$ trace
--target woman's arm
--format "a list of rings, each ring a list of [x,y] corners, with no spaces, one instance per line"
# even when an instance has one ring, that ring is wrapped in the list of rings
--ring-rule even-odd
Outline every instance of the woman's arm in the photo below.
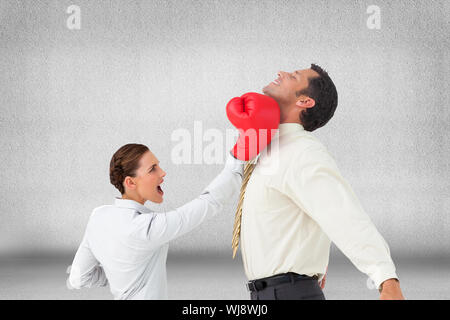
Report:
[[[86,231],[83,239],[76,253],[70,269],[70,274],[67,283],[68,289],[79,289],[83,287],[88,288],[98,286],[106,286],[108,283],[106,276],[102,267],[92,253],[89,247],[87,239],[87,232]]]
[[[137,218],[142,220],[133,235],[136,239],[147,241],[152,247],[161,245],[190,231],[199,225],[209,216],[213,216],[222,209],[227,202],[237,200],[237,192],[240,188],[242,180],[244,161],[236,159],[229,153],[224,168],[202,192],[197,198],[174,210],[169,212],[141,215]]]

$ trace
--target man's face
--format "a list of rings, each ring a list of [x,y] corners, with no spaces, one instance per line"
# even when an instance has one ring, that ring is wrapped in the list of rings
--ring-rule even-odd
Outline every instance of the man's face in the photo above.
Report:
[[[276,79],[264,87],[262,91],[266,95],[271,97],[275,99],[281,107],[286,106],[290,106],[295,105],[296,101],[301,97],[296,97],[296,92],[300,91],[307,88],[309,83],[309,78],[317,77],[320,75],[312,69],[303,69],[290,72],[279,71]]]

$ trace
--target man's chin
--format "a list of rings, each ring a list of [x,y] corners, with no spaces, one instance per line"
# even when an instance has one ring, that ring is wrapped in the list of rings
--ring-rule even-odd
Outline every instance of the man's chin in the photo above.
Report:
[[[270,97],[275,99],[276,100],[277,100],[275,95],[274,95],[272,91],[269,87],[270,86],[265,86],[262,90],[263,94]]]
[[[269,85],[268,85],[264,87],[263,87],[262,91],[264,95],[271,96],[270,93]]]

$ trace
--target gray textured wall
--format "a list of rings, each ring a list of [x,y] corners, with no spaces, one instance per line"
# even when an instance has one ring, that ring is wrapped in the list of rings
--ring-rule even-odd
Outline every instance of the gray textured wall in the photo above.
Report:
[[[314,61],[327,69],[336,83],[340,100],[336,114],[327,126],[315,132],[327,146],[364,206],[395,254],[450,254],[450,173],[448,161],[450,156],[449,109],[449,1],[123,1],[1,1],[0,5],[0,195],[0,253],[19,255],[66,251],[72,253],[77,248],[90,213],[94,207],[112,202],[119,193],[109,184],[108,165],[113,152],[124,143],[137,142],[147,144],[157,156],[167,173],[165,180],[165,202],[161,205],[148,204],[155,210],[169,210],[194,198],[221,169],[221,165],[176,165],[171,162],[171,133],[179,127],[193,131],[195,121],[201,121],[204,128],[232,129],[224,113],[228,99],[248,91],[261,92],[262,87],[275,78],[277,71],[306,68]],[[173,242],[173,251],[229,251],[234,210],[231,205],[220,216],[203,224],[197,231]],[[69,30],[66,25],[68,7],[73,4],[81,7],[81,30]],[[381,30],[367,28],[367,6],[374,4],[381,8]]]

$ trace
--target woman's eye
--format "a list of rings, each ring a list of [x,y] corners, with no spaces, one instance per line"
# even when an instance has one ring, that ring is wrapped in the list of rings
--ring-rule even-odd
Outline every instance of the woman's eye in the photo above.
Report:
[[[151,167],[153,168],[148,171],[151,172],[155,169],[154,168],[155,167]]]

